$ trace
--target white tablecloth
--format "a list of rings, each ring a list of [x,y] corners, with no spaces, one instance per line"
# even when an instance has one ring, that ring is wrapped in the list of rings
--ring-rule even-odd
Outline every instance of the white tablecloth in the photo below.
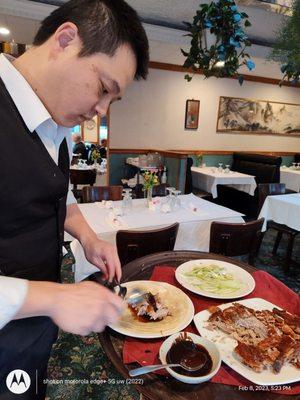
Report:
[[[191,167],[193,184],[194,187],[203,190],[212,194],[213,198],[217,198],[217,185],[227,185],[254,196],[254,192],[257,185],[254,176],[240,173],[239,172],[231,171],[227,173],[223,171],[224,172],[219,172],[217,168],[209,167]]]
[[[280,182],[285,184],[287,189],[290,189],[295,191],[298,192],[300,191],[300,170],[293,170],[289,168],[280,168]]]
[[[292,228],[300,231],[300,194],[295,194],[280,195],[272,196],[268,196],[265,201],[260,213],[259,218],[264,217],[265,219],[263,230],[266,230],[266,225],[268,220],[272,220],[277,223],[284,224]]]
[[[209,235],[211,222],[214,220],[239,223],[244,222],[241,214],[229,209],[204,200],[191,194],[180,196],[182,207],[177,211],[170,213],[163,213],[158,209],[154,211],[150,211],[146,206],[146,199],[140,199],[133,200],[133,209],[129,214],[118,217],[115,223],[110,217],[110,211],[98,203],[83,204],[79,204],[79,208],[90,225],[100,238],[115,244],[116,232],[121,229],[153,229],[169,225],[176,222],[180,223],[177,239],[175,245],[175,250],[189,250],[208,251],[209,247]],[[98,270],[88,262],[85,258],[83,250],[80,244],[77,240],[73,240],[71,247],[76,260],[75,277],[77,281],[83,279],[90,274]],[[114,202],[115,208],[121,206],[121,202]],[[65,240],[72,240],[71,236],[66,234]]]

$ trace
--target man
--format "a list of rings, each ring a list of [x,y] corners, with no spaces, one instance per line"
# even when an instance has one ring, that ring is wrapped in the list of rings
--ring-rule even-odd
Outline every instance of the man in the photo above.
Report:
[[[44,378],[51,347],[57,336],[57,326],[68,332],[85,335],[93,331],[99,332],[108,324],[116,321],[122,311],[123,303],[118,297],[100,285],[91,282],[63,285],[59,283],[61,252],[64,229],[81,242],[87,259],[102,270],[104,278],[120,280],[121,270],[116,248],[98,238],[85,221],[74,199],[68,191],[69,157],[71,146],[70,133],[63,127],[72,127],[98,114],[104,117],[110,104],[121,97],[133,79],[146,78],[148,61],[148,41],[135,11],[122,0],[72,0],[56,10],[43,21],[34,41],[33,47],[16,60],[10,60],[5,55],[0,55],[0,144],[4,147],[14,149],[14,153],[23,163],[12,162],[10,153],[1,153],[0,206],[0,400],[15,399],[15,395],[11,392],[12,386],[21,384],[23,379],[18,375],[6,383],[7,374],[16,369],[24,370],[31,378],[30,388],[17,399],[43,399],[45,394]]]
[[[99,150],[101,157],[102,158],[107,158],[107,141],[106,139],[102,139],[100,143],[101,143]]]
[[[87,160],[88,158],[88,151],[85,146],[85,145],[82,141],[81,135],[79,134],[73,134],[72,139],[74,143],[73,146],[73,150],[72,150],[74,154],[78,154],[79,155],[81,159]]]

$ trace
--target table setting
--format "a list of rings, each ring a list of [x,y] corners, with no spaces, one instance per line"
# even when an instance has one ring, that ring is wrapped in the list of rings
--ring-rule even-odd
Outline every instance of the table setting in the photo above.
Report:
[[[232,259],[207,253],[187,251],[176,251],[147,256],[127,264],[123,270],[122,286],[127,288],[127,298],[130,298],[132,291],[137,290],[144,293],[152,293],[158,304],[161,319],[151,320],[159,317],[148,310],[136,315],[138,307],[128,307],[118,323],[109,327],[99,337],[105,351],[119,372],[126,377],[143,377],[137,389],[149,399],[161,399],[162,394],[171,395],[175,392],[178,399],[226,398],[226,394],[233,386],[235,399],[242,399],[244,391],[253,392],[250,398],[265,399],[282,398],[286,395],[300,394],[300,368],[287,359],[279,366],[273,359],[267,366],[252,364],[251,356],[259,344],[271,339],[267,336],[262,340],[258,339],[259,330],[254,320],[260,318],[260,324],[271,329],[272,322],[264,322],[276,314],[277,326],[294,326],[292,321],[297,321],[299,326],[300,301],[299,296],[269,274]],[[182,343],[191,347],[194,353],[204,348],[208,355],[204,363],[189,351],[181,359],[173,348],[182,347]],[[230,320],[236,331],[231,332],[210,326],[224,314],[228,318],[230,309],[234,309]],[[233,321],[245,321],[242,329],[255,330],[257,338],[245,335],[237,341],[234,335],[241,326]],[[159,364],[197,365],[193,372],[187,371],[181,366],[157,369]],[[192,270],[197,271],[197,276],[205,285],[198,285],[190,279]],[[241,287],[226,285],[224,280],[238,280]],[[294,328],[290,332],[296,339],[289,337],[299,347],[299,339]],[[200,374],[201,367],[211,358],[210,367]],[[156,371],[140,376],[149,369],[138,369],[149,366]],[[243,345],[247,350],[247,356],[238,348]],[[212,280],[217,277],[218,285],[212,285]],[[210,269],[214,272],[208,276],[205,272]],[[278,323],[284,319],[286,325]],[[286,339],[286,333],[279,332]],[[216,271],[219,267],[219,277]],[[252,315],[242,315],[246,312]]]
[[[147,199],[131,199],[129,209],[124,209],[124,200],[111,202],[100,202],[77,205],[87,221],[99,237],[113,244],[116,244],[116,234],[118,230],[124,229],[137,230],[154,229],[167,226],[176,222],[180,223],[177,238],[175,244],[175,250],[195,250],[208,251],[209,247],[209,235],[211,222],[216,220],[220,221],[233,222],[239,223],[244,222],[242,214],[202,199],[192,194],[186,195],[179,195],[168,199],[168,197],[154,197],[150,204]],[[75,275],[76,280],[81,280],[90,274],[96,272],[96,268],[86,260],[83,249],[78,240],[74,240],[72,236],[66,233],[65,236],[65,241],[71,241],[71,248],[76,261],[75,266]],[[78,264],[80,268],[76,267]]]
[[[285,165],[280,168],[280,182],[285,184],[287,189],[293,190],[299,193],[300,189],[300,163],[294,163],[289,167],[285,166]]]
[[[213,198],[217,198],[218,195],[217,190],[217,185],[225,185],[233,187],[239,190],[247,193],[253,196],[257,185],[254,176],[246,174],[231,170],[229,165],[225,165],[225,168],[223,168],[223,164],[219,162],[219,167],[191,167],[192,176],[193,182],[194,187],[212,194]]]

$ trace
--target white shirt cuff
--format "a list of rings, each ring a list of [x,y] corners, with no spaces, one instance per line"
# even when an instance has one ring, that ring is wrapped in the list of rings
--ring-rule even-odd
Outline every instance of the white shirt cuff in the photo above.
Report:
[[[71,184],[69,184],[69,189],[68,191],[66,204],[68,205],[76,203],[77,205],[77,202],[71,189]]]
[[[23,304],[27,294],[28,290],[28,281],[23,279],[0,276],[0,329],[4,327],[8,322],[12,320]]]

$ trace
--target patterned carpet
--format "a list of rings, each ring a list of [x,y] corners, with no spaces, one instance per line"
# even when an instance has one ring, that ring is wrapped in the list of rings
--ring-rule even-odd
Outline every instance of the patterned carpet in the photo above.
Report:
[[[47,400],[97,400],[101,399],[110,400],[137,400],[141,398],[134,386],[121,384],[117,384],[118,379],[123,378],[117,373],[102,349],[96,335],[90,335],[86,337],[82,337],[62,332],[60,332],[59,338],[53,349],[51,358],[49,363],[48,376],[49,383],[47,393]],[[276,258],[272,256],[272,248],[276,234],[270,229],[265,235],[258,257],[255,264],[257,268],[268,272],[283,282],[293,290],[300,294],[300,266],[291,268],[289,275],[285,275],[282,268],[286,246],[286,241],[283,239],[278,251]],[[72,255],[70,253],[65,256],[62,267],[63,279],[66,282],[72,282],[73,277],[71,268],[73,261]],[[300,263],[300,237],[298,237],[295,243],[293,256],[294,260]],[[110,384],[99,384],[101,379],[106,380],[110,379]]]

